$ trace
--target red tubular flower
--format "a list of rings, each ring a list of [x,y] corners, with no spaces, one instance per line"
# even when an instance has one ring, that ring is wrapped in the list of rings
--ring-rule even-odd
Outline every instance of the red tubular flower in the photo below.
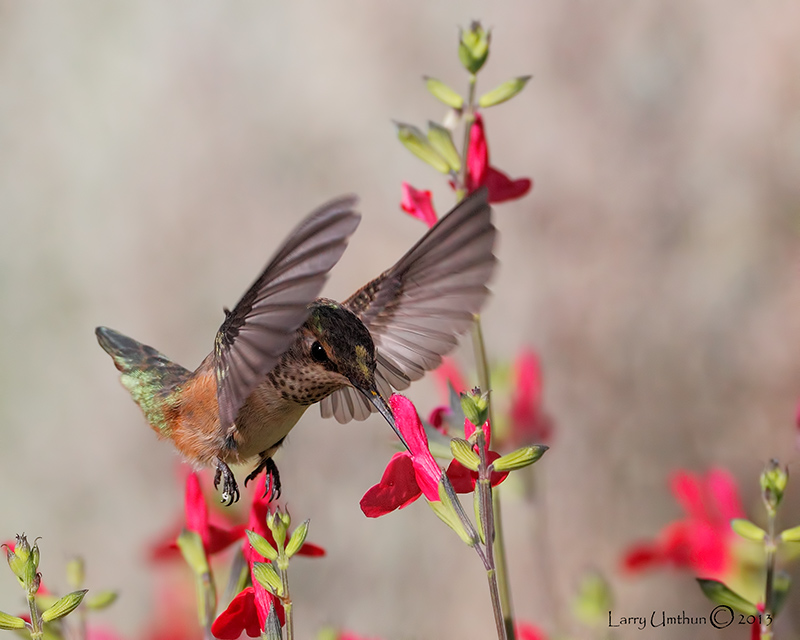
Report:
[[[520,640],[547,640],[547,635],[539,628],[533,624],[522,622],[516,622],[515,627],[516,637]]]
[[[406,182],[402,182],[403,197],[401,203],[401,208],[414,217],[419,219],[425,223],[428,227],[432,227],[436,222],[438,218],[432,203],[432,195],[430,191],[416,189]]]
[[[186,479],[185,502],[185,527],[198,533],[201,537],[206,554],[210,556],[222,551],[244,536],[244,527],[240,525],[233,525],[224,520],[222,516],[215,514],[214,518],[219,524],[212,524],[209,512],[200,484],[198,473],[191,473]],[[180,557],[176,541],[182,527],[178,526],[151,548],[150,556],[152,560],[157,561]]]
[[[623,566],[629,573],[666,565],[693,571],[699,577],[723,580],[735,567],[733,547],[737,538],[730,527],[730,519],[744,517],[735,481],[729,473],[721,469],[712,469],[703,477],[681,470],[674,474],[670,483],[672,493],[687,514],[685,518],[667,525],[655,541],[640,543],[630,546],[623,559]]]
[[[508,175],[493,167],[489,163],[489,153],[482,116],[481,114],[476,112],[474,121],[470,130],[469,144],[467,154],[467,164],[466,187],[469,194],[482,186],[486,186],[489,192],[489,202],[497,203],[520,198],[531,189],[532,181],[526,177],[515,180],[510,179]]]
[[[468,493],[474,491],[478,478],[478,472],[468,469],[455,459],[453,459],[447,469],[447,474],[452,483],[456,493]],[[488,463],[491,463],[500,457],[500,454],[489,449],[491,442],[491,431],[490,424],[487,420],[483,427],[485,435],[486,457]],[[491,477],[491,482],[492,486],[496,486],[505,480],[509,472],[492,472]],[[465,418],[464,425],[464,438],[469,440],[477,428]],[[478,445],[474,445],[474,450],[478,453]]]
[[[549,442],[552,434],[552,421],[542,410],[542,376],[538,357],[533,351],[525,350],[519,356],[514,365],[514,385],[510,410],[511,438],[514,446],[519,446],[533,444],[543,444]]]
[[[438,485],[442,475],[442,471],[429,451],[427,437],[416,410],[410,400],[400,395],[394,394],[390,399],[390,404],[395,417],[396,425],[408,444],[410,450],[395,454],[390,461],[379,483],[368,490],[360,501],[362,512],[368,517],[377,517],[406,506],[424,494],[429,501],[439,501]]]

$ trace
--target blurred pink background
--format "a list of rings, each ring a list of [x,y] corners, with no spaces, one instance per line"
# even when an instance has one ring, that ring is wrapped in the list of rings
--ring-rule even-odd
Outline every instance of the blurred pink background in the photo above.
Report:
[[[666,486],[671,470],[725,466],[738,477],[747,511],[761,523],[757,476],[769,457],[796,462],[794,411],[800,392],[800,6],[795,2],[652,1],[430,2],[148,2],[0,3],[0,459],[0,540],[19,532],[41,537],[42,571],[51,589],[64,590],[63,565],[74,553],[86,557],[89,588],[120,588],[123,596],[103,618],[135,638],[153,609],[159,574],[143,561],[147,543],[177,519],[183,506],[173,450],[151,433],[92,334],[99,323],[149,343],[191,369],[209,352],[225,306],[233,305],[298,218],[334,195],[358,193],[364,219],[325,292],[341,299],[393,263],[425,230],[399,210],[401,180],[432,190],[440,212],[454,203],[449,187],[397,143],[391,121],[442,120],[446,111],[424,90],[421,75],[436,76],[462,91],[466,81],[456,55],[457,29],[478,18],[493,29],[492,53],[478,84],[485,91],[514,75],[534,74],[521,96],[484,114],[494,164],[514,176],[534,177],[531,196],[496,208],[499,268],[483,324],[493,363],[509,362],[524,345],[538,350],[544,363],[546,405],[557,426],[553,447],[535,469],[542,501],[535,509],[513,483],[504,488],[504,510],[517,617],[580,636],[586,631],[570,622],[568,601],[586,569],[602,570],[615,590],[615,616],[662,610],[706,616],[710,608],[688,573],[662,572],[631,579],[618,571],[622,551],[681,515]],[[376,521],[363,518],[357,503],[391,456],[389,429],[379,418],[342,427],[310,410],[277,457],[289,506],[296,520],[312,519],[309,539],[327,548],[326,559],[296,561],[291,574],[299,637],[309,638],[325,623],[382,638],[486,638],[494,632],[484,573],[476,557],[420,503]],[[21,610],[21,594],[10,572],[0,571],[0,610]],[[424,413],[437,403],[435,384],[424,379],[408,392]],[[792,479],[782,523],[800,524],[800,485]],[[798,626],[796,591],[777,629],[784,637]],[[535,542],[533,530],[546,516],[546,547]],[[692,637],[721,637],[715,629],[694,627]],[[660,637],[686,637],[686,629],[666,629]],[[471,368],[469,344],[459,359]],[[617,637],[646,637],[636,628]]]

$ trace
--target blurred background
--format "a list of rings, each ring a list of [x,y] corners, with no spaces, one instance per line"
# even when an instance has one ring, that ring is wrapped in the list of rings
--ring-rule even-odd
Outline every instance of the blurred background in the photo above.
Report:
[[[123,596],[103,618],[131,638],[142,635],[165,585],[164,570],[146,563],[148,546],[181,518],[183,494],[173,450],[150,431],[92,332],[105,324],[159,349],[190,369],[210,351],[225,305],[232,307],[300,216],[334,195],[358,193],[364,219],[325,291],[340,300],[390,265],[424,232],[424,225],[400,212],[401,181],[432,190],[441,213],[455,202],[443,179],[404,150],[395,138],[392,119],[423,125],[446,114],[420,81],[429,74],[463,91],[467,80],[456,55],[458,29],[476,18],[494,30],[490,58],[479,78],[479,94],[515,75],[535,76],[520,97],[484,113],[493,164],[515,177],[532,176],[536,186],[526,198],[496,207],[499,268],[483,321],[491,361],[503,366],[528,346],[542,357],[545,407],[555,423],[551,451],[535,466],[536,500],[512,482],[504,491],[504,517],[517,615],[550,631],[586,632],[571,620],[568,604],[584,572],[597,568],[611,581],[615,617],[671,611],[706,616],[710,609],[688,571],[659,571],[630,577],[619,569],[625,550],[683,515],[667,487],[671,472],[725,467],[736,475],[747,514],[763,524],[757,476],[771,456],[796,467],[794,412],[800,391],[800,45],[800,5],[789,0],[759,3],[704,0],[692,3],[559,0],[503,3],[347,0],[339,3],[85,2],[0,2],[0,539],[41,535],[44,580],[54,591],[67,589],[62,566],[76,553],[87,559],[89,589],[119,588]],[[392,452],[389,428],[378,418],[341,426],[309,410],[277,459],[292,515],[312,519],[309,539],[327,548],[327,558],[296,561],[291,575],[299,637],[309,638],[325,623],[379,638],[484,638],[494,634],[484,572],[476,556],[421,503],[374,521],[361,515],[358,499],[379,478]],[[20,593],[11,573],[0,570],[0,610],[23,609]],[[424,414],[441,401],[430,377],[408,392]],[[781,523],[800,524],[800,486],[791,480]],[[797,592],[781,619],[783,638],[796,631]],[[472,372],[469,340],[456,358]],[[693,637],[720,637],[708,626],[690,628]],[[660,637],[686,637],[686,627],[663,630]],[[646,637],[634,628],[617,637]],[[747,637],[742,627],[725,637]]]

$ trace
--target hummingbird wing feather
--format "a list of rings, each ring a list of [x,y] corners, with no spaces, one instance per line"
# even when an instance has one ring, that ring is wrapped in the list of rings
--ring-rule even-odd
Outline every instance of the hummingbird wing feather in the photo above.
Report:
[[[234,422],[241,406],[292,343],[298,330],[308,317],[308,306],[319,294],[330,270],[343,254],[349,237],[360,223],[360,215],[353,210],[358,199],[350,195],[331,202],[312,212],[291,234],[261,274],[232,311],[226,311],[226,318],[216,336],[214,357],[221,428],[226,429]]]
[[[471,195],[438,221],[395,265],[347,299],[343,304],[360,318],[370,331],[377,350],[376,378],[381,386],[402,389],[440,364],[442,356],[451,351],[457,343],[457,336],[469,329],[488,296],[487,284],[497,263],[493,252],[496,230],[492,223],[486,190],[482,189]],[[321,402],[322,416],[334,415],[339,422],[346,422],[375,409],[364,396],[353,389],[343,388]],[[362,406],[358,413],[351,408],[357,402]]]

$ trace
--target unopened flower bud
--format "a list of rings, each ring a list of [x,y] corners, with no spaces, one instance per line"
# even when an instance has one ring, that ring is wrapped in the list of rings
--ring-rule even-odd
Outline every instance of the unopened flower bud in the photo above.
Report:
[[[415,155],[429,165],[438,171],[444,174],[450,174],[451,168],[448,163],[431,144],[423,132],[414,126],[401,123],[396,123],[398,138],[405,147]]]
[[[8,630],[25,629],[25,623],[24,619],[0,611],[0,630]]]
[[[531,446],[523,447],[515,451],[500,457],[492,463],[493,470],[500,472],[511,471],[523,468],[532,464],[539,460],[549,447],[545,445],[533,445]]]
[[[110,590],[105,590],[94,594],[85,600],[85,605],[88,609],[95,610],[101,610],[106,608],[115,602],[118,597],[118,592]]]
[[[273,535],[277,549],[283,549],[285,546],[286,537],[288,528],[288,523],[279,509],[276,509],[275,512],[267,517],[267,525]]]
[[[87,590],[79,590],[71,593],[61,598],[51,607],[42,613],[41,617],[44,622],[49,622],[66,616],[79,606]]]
[[[480,458],[475,452],[472,445],[468,441],[461,438],[453,438],[450,442],[450,447],[453,457],[461,464],[468,469],[473,471],[477,471],[480,464]]]
[[[482,95],[478,100],[478,105],[482,108],[486,108],[500,104],[512,98],[522,90],[532,76],[520,76],[507,81],[503,83],[494,89]]]
[[[462,393],[460,397],[462,410],[467,420],[477,427],[481,427],[488,419],[488,412],[489,404],[488,393],[481,393],[480,389],[476,387],[469,392]]]
[[[454,90],[444,83],[434,78],[428,77],[424,77],[428,91],[440,101],[454,109],[459,110],[463,107],[464,101],[463,97]]]
[[[198,576],[206,574],[210,571],[207,558],[200,535],[195,531],[184,529],[178,537],[176,542],[185,560],[192,570],[194,574]]]
[[[759,478],[762,491],[762,498],[768,511],[774,511],[779,504],[783,496],[784,491],[788,482],[788,471],[785,467],[781,467],[776,459],[772,459]]]
[[[760,542],[764,541],[767,535],[765,531],[750,521],[745,519],[733,519],[731,522],[731,527],[733,531],[739,535],[739,536],[748,540]]]
[[[275,570],[271,563],[265,563],[257,562],[253,564],[253,574],[258,583],[273,594],[279,597],[283,596],[283,586],[281,578]]]
[[[290,558],[297,553],[304,543],[307,536],[309,524],[309,520],[306,520],[297,527],[292,534],[286,548],[286,555]]]
[[[480,70],[488,57],[491,32],[484,30],[480,22],[474,21],[467,30],[461,32],[458,52],[461,63],[470,73],[475,74]]]
[[[85,565],[83,559],[79,557],[75,557],[68,562],[66,567],[67,579],[68,582],[73,589],[79,589],[83,585],[85,578]]]

